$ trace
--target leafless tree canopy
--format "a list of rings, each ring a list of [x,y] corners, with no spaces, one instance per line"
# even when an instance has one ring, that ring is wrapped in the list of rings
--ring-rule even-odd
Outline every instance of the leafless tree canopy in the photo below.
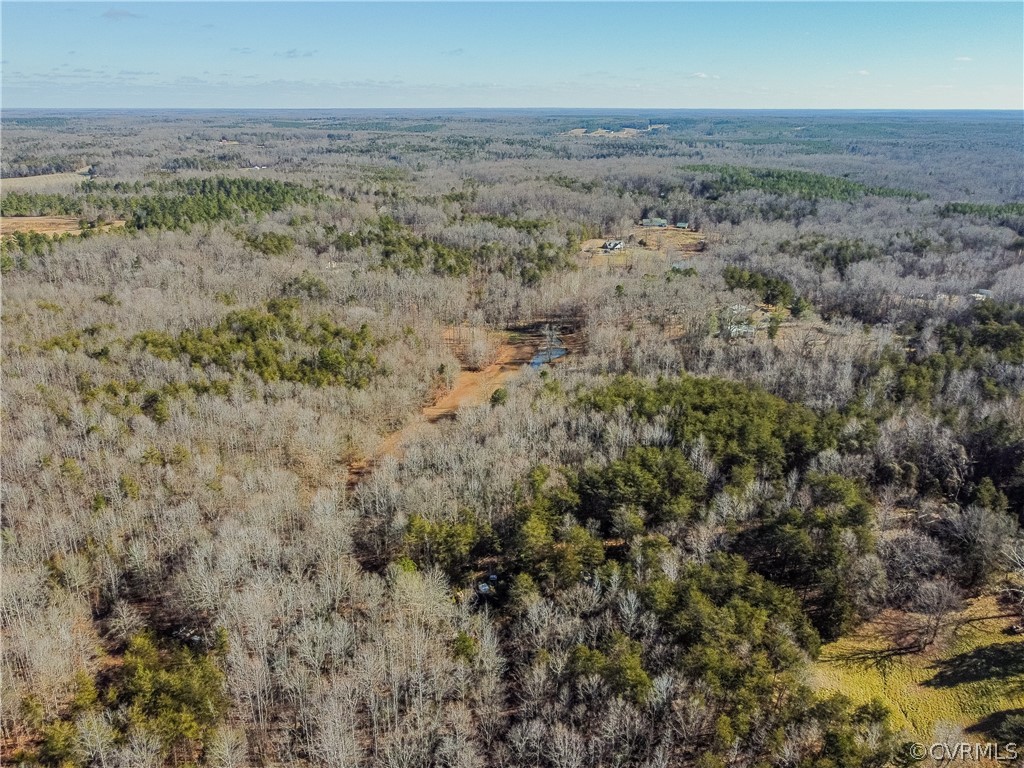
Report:
[[[1017,117],[804,115],[797,135],[789,115],[672,114],[630,137],[568,134],[573,127],[633,127],[636,115],[72,114],[54,121],[22,113],[4,117],[3,216],[70,216],[74,235],[30,235],[3,224],[3,551],[0,725],[6,762],[56,766],[595,767],[600,766],[882,766],[897,742],[881,710],[832,700],[806,687],[806,668],[821,645],[883,615],[903,618],[907,653],[936,644],[966,600],[994,593],[1021,610],[1024,495],[1024,164]],[[678,240],[641,248],[640,220],[663,218]],[[33,179],[89,166],[89,179]],[[622,254],[600,248],[607,238],[627,241]]]

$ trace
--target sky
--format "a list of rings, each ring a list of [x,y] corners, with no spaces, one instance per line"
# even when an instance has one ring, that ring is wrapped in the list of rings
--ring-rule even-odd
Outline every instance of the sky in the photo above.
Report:
[[[2,89],[2,108],[453,108],[1024,109],[1024,2],[965,2],[386,2],[2,2]]]

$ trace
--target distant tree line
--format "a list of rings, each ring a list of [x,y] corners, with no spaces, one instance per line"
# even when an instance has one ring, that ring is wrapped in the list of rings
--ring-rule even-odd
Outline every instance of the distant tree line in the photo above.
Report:
[[[752,189],[780,195],[789,195],[813,200],[823,198],[845,201],[851,201],[867,196],[907,198],[918,200],[924,199],[928,196],[914,191],[878,186],[868,186],[843,178],[805,171],[747,167],[726,165],[695,164],[682,166],[682,171],[711,176],[697,181],[693,189],[696,196],[715,200],[727,194]]]
[[[86,209],[108,212],[112,217],[128,219],[128,226],[137,229],[187,229],[195,224],[233,219],[243,213],[261,215],[296,205],[308,205],[324,200],[322,193],[294,183],[271,180],[212,178],[136,183],[84,182],[81,195],[22,193],[10,192],[0,198],[0,214],[7,216],[28,216],[51,215],[82,216]]]

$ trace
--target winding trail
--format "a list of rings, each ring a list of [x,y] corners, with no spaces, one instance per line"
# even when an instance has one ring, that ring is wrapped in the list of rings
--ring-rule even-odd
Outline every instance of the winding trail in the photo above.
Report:
[[[463,369],[455,378],[453,386],[430,404],[422,408],[419,414],[403,428],[388,435],[382,440],[371,456],[348,463],[348,486],[350,490],[360,483],[385,456],[402,457],[405,446],[413,436],[429,428],[438,421],[454,418],[461,407],[483,405],[509,379],[529,364],[540,345],[539,339],[514,342],[507,339],[500,344],[494,361],[480,370]]]
[[[423,409],[421,415],[430,423],[446,418],[454,417],[459,409],[465,405],[478,405],[487,402],[493,393],[506,381],[528,364],[533,357],[539,345],[535,339],[517,344],[507,340],[499,346],[497,356],[491,364],[478,371],[463,370],[457,375],[451,389],[431,405]]]

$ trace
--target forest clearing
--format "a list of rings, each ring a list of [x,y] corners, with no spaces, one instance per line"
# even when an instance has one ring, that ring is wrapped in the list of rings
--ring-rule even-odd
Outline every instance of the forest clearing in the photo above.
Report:
[[[854,634],[824,646],[811,674],[816,688],[843,693],[864,704],[876,697],[891,704],[897,727],[905,727],[919,741],[930,741],[937,729],[963,734],[967,740],[998,724],[999,720],[1024,705],[1024,634],[1011,632],[1020,619],[990,596],[969,601],[964,609],[945,617],[941,640],[922,653],[894,651],[894,637],[922,618],[899,612],[887,612],[860,627]]]
[[[540,344],[540,339],[511,341],[508,334],[493,332],[488,334],[496,347],[491,360],[481,368],[462,367],[453,379],[451,385],[426,405],[401,429],[384,436],[375,449],[371,457],[359,459],[348,464],[349,486],[353,489],[385,456],[401,459],[404,447],[412,437],[439,420],[455,418],[461,408],[484,405],[507,380],[528,368]],[[450,328],[445,334],[447,344],[458,345],[452,338],[455,334]]]
[[[668,128],[667,124],[653,124],[645,128],[625,127],[617,129],[598,128],[594,129],[582,128],[574,128],[567,131],[566,135],[577,137],[585,136],[604,137],[633,138],[650,132]]]
[[[4,177],[0,182],[0,192],[36,192],[41,193],[70,191],[87,179],[90,169],[89,165],[72,172],[50,173],[24,176]]]
[[[579,258],[582,265],[588,268],[619,268],[630,267],[650,272],[663,271],[674,262],[691,254],[703,251],[708,241],[708,236],[696,231],[671,227],[653,227],[633,226],[623,238],[594,238],[582,241]],[[606,243],[619,239],[624,243],[621,248],[614,250],[605,249]]]
[[[502,332],[489,331],[485,334],[494,349],[482,367],[468,367],[464,362],[449,387],[440,393],[401,429],[384,436],[370,457],[348,463],[350,488],[363,480],[376,464],[386,457],[401,459],[405,444],[429,425],[445,419],[454,419],[461,409],[487,404],[501,387],[513,377],[526,371],[538,360],[538,351],[544,347],[545,341],[540,333]],[[463,328],[450,328],[445,331],[445,341],[462,361],[472,354],[460,339],[467,331]],[[580,341],[570,335],[562,335],[568,351],[578,350]],[[561,356],[553,361],[544,360],[543,365],[555,365],[566,357]]]
[[[433,403],[423,410],[422,414],[428,421],[433,422],[443,418],[454,417],[460,407],[485,404],[497,389],[509,378],[524,369],[530,362],[539,346],[539,339],[512,341],[507,337],[499,341],[492,361],[479,370],[463,369],[456,375],[451,388]]]
[[[79,234],[85,229],[80,218],[71,216],[13,216],[9,217],[0,217],[0,234],[14,232],[37,233],[46,235]],[[124,226],[125,220],[114,220],[91,229],[110,229]]]

